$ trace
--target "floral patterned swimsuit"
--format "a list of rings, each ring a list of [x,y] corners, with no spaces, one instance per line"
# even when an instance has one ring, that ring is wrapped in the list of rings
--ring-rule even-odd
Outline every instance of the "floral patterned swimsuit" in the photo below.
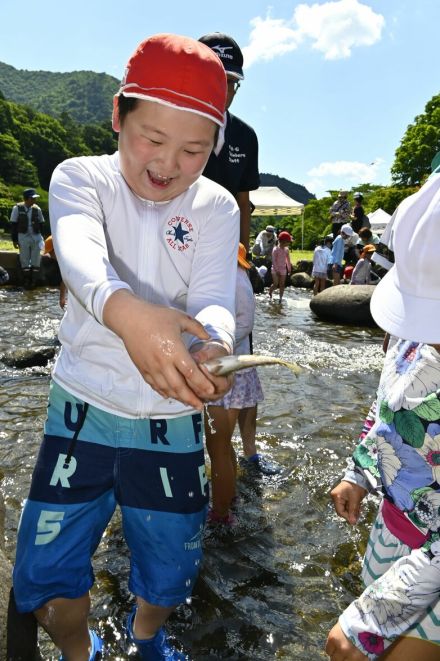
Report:
[[[406,635],[432,641],[440,645],[440,354],[430,345],[398,340],[387,352],[378,390],[377,400],[365,422],[362,434],[344,478],[384,497],[371,534],[364,560],[363,578],[367,588],[342,614],[339,621],[344,632],[354,645],[370,659],[377,659],[397,636]]]

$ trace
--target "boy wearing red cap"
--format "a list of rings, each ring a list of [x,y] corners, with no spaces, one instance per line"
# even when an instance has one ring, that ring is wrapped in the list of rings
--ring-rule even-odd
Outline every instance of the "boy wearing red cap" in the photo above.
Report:
[[[100,658],[102,643],[96,633],[88,630],[89,591],[93,583],[91,558],[118,503],[131,561],[129,587],[137,603],[127,622],[127,633],[143,659],[184,659],[184,655],[168,645],[162,626],[176,605],[190,596],[201,557],[201,539],[208,501],[200,412],[204,403],[225,395],[231,384],[230,378],[211,376],[200,363],[232,351],[235,330],[234,305],[238,232],[238,206],[219,185],[200,177],[222,124],[226,99],[226,78],[221,62],[208,47],[190,38],[158,34],[144,41],[132,56],[114,103],[113,127],[119,134],[119,151],[112,155],[68,159],[55,170],[50,187],[50,210],[53,240],[62,275],[72,295],[58,335],[63,346],[54,368],[44,437],[18,534],[14,587],[19,611],[33,611],[68,661]]]

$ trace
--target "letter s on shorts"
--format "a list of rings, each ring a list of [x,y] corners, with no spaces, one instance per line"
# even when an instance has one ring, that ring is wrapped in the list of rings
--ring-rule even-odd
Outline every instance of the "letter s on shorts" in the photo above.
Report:
[[[64,512],[46,510],[42,510],[37,525],[37,534],[35,540],[35,545],[42,545],[50,543],[57,537],[61,529],[60,521],[64,518]]]

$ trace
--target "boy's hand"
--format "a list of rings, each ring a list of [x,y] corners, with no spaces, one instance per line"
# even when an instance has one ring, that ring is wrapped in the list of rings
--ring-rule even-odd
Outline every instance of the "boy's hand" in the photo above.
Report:
[[[348,640],[338,622],[329,633],[325,649],[325,651],[330,658],[330,661],[367,661],[368,657],[361,652]]]
[[[330,494],[333,501],[336,513],[352,525],[356,524],[359,518],[361,501],[367,494],[366,490],[358,485],[347,481],[341,481],[331,492]]]
[[[214,401],[221,398],[229,391],[232,386],[234,378],[233,374],[226,376],[214,376],[201,364],[210,360],[230,354],[228,350],[219,340],[208,340],[203,342],[194,344],[190,351],[193,358],[200,365],[198,366],[213,384],[215,388],[215,392],[209,401]]]
[[[130,357],[146,382],[164,398],[173,398],[189,406],[201,410],[204,402],[221,395],[217,394],[217,386],[212,378],[199,368],[189,353],[181,337],[182,333],[186,332],[203,340],[208,340],[209,336],[201,324],[187,314],[174,309],[148,303],[126,290],[121,289],[113,293],[105,304],[103,320],[107,327],[114,331],[123,341]]]

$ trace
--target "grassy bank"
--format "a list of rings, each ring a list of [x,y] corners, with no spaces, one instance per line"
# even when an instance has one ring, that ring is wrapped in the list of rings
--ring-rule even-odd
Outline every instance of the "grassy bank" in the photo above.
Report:
[[[11,238],[9,233],[5,232],[4,230],[0,230],[0,250],[9,250],[14,251],[16,250],[13,246]]]
[[[296,263],[302,260],[311,261],[313,258],[313,251],[292,250],[290,253],[292,263]],[[4,230],[0,230],[0,250],[8,250],[15,251],[9,233],[5,232]]]
[[[313,252],[312,250],[306,251],[308,250],[291,250],[290,253],[291,260],[293,264],[303,260],[308,261],[312,261],[313,259]]]

